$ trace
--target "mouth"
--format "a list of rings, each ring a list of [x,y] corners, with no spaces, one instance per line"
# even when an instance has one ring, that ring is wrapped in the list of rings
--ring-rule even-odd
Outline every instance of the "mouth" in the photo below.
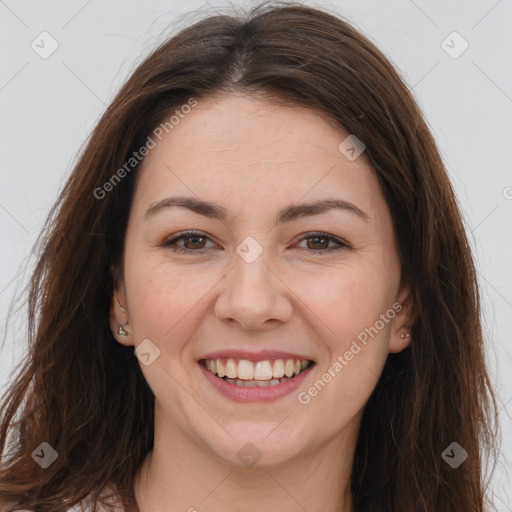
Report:
[[[314,361],[303,359],[270,359],[259,361],[252,361],[245,359],[223,358],[218,358],[214,359],[203,359],[198,362],[212,374],[233,385],[245,387],[272,387],[292,379],[298,376],[310,366],[314,365]]]
[[[247,359],[225,358],[213,358],[211,359],[200,359],[198,362],[203,374],[216,390],[224,396],[236,401],[243,402],[269,401],[278,399],[294,391],[304,380],[315,365],[313,360],[295,358],[279,359],[269,359],[254,361]]]

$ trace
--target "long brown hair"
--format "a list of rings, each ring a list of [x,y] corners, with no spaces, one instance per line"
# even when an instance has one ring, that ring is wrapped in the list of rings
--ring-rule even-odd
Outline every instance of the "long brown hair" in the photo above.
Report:
[[[354,511],[363,512],[483,512],[485,501],[484,462],[496,446],[496,405],[485,364],[479,295],[475,268],[462,217],[438,149],[419,108],[402,78],[375,45],[339,16],[297,4],[262,4],[245,15],[214,15],[193,24],[159,46],[132,74],[97,124],[56,204],[52,208],[41,236],[41,253],[31,280],[28,301],[28,356],[9,387],[1,407],[0,441],[3,457],[0,469],[0,499],[42,512],[62,512],[91,493],[95,499],[112,484],[119,493],[127,510],[136,510],[133,488],[134,476],[153,445],[154,399],[131,348],[124,347],[114,339],[107,321],[113,286],[112,268],[122,269],[123,242],[138,166],[106,190],[105,185],[144,143],[157,125],[192,98],[198,101],[209,94],[238,92],[261,94],[315,109],[364,142],[366,155],[379,180],[392,216],[404,283],[410,286],[415,319],[411,334],[412,345],[398,354],[390,354],[375,390],[365,407],[351,477]],[[467,460],[454,470],[441,455],[454,440],[469,454]],[[44,470],[31,455],[45,441],[59,454],[55,461]]]

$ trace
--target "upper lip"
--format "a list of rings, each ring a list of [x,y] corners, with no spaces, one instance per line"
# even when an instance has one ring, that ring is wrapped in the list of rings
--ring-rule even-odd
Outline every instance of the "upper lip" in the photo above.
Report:
[[[272,350],[264,350],[256,352],[251,352],[237,349],[231,350],[226,349],[209,353],[199,358],[199,360],[206,359],[210,360],[213,359],[218,359],[231,358],[240,360],[241,359],[247,360],[255,362],[273,359],[295,359],[314,361],[310,357],[291,352]]]

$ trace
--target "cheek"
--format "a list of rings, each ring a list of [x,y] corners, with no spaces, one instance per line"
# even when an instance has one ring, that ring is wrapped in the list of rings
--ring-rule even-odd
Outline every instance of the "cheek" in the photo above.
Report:
[[[343,364],[336,360],[318,370],[316,379],[311,381],[311,385],[303,389],[298,396],[298,402],[303,406],[302,410],[306,417],[314,419],[315,424],[321,423],[333,436],[350,422],[362,411],[377,383],[387,356],[376,346],[361,347],[361,352],[353,356],[352,360]]]
[[[360,260],[349,264],[339,266],[328,271],[313,273],[304,273],[300,279],[294,278],[293,290],[317,317],[317,323],[322,326],[320,330],[324,339],[333,350],[344,351],[344,347],[359,334],[367,328],[371,327],[392,305],[395,291],[395,278],[392,271],[384,271],[384,266],[381,261]]]
[[[196,326],[198,315],[204,314],[203,308],[206,303],[201,300],[207,290],[213,286],[214,280],[209,284],[205,281],[207,273],[200,274],[191,270],[159,260],[152,261],[151,255],[138,258],[132,258],[131,263],[127,258],[125,271],[126,289],[129,300],[130,316],[136,346],[143,340],[150,339],[160,352],[150,365],[139,364],[148,384],[159,401],[166,402],[168,408],[178,414],[189,397],[176,382],[186,382],[188,366],[183,365],[184,359],[190,365],[190,358],[184,352]]]
[[[389,284],[380,272],[372,272],[368,269],[354,269],[350,272],[332,273],[328,288],[319,286],[318,280],[313,280],[304,288],[305,296],[312,300],[307,304],[318,316],[316,334],[322,333],[318,343],[325,347],[325,357],[319,361],[316,378],[307,389],[303,389],[298,401],[305,406],[305,412],[309,417],[322,418],[334,436],[340,425],[346,425],[364,406],[376,386],[387,358],[390,325],[395,313],[391,308],[393,295],[389,291]]]
[[[130,315],[136,340],[149,338],[161,347],[165,347],[166,353],[180,348],[180,340],[186,341],[199,315],[205,314],[204,308],[208,306],[208,293],[212,293],[222,275],[206,268],[200,270],[197,266],[172,264],[155,256],[142,255],[138,258],[127,259],[125,273],[127,294],[129,299]]]

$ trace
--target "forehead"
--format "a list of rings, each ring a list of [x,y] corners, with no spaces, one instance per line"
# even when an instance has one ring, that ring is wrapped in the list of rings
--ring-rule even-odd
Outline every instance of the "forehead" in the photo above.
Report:
[[[308,158],[326,156],[339,160],[341,156],[338,145],[349,135],[342,127],[338,127],[320,112],[297,105],[280,103],[269,98],[235,94],[206,97],[199,100],[197,105],[187,114],[175,119],[176,123],[146,159],[149,163],[161,154],[179,146],[179,154],[175,155],[177,160],[185,160],[191,155],[198,157],[205,153],[229,157],[233,155],[245,162],[255,164],[260,162],[279,164],[304,157]]]
[[[182,114],[145,158],[141,167],[136,202],[148,205],[171,192],[197,196],[203,199],[215,198],[216,202],[223,200],[238,202],[241,208],[245,199],[268,201],[271,196],[286,203],[299,201],[307,196],[307,200],[322,199],[327,195],[339,194],[359,200],[360,209],[366,209],[370,215],[381,192],[377,179],[363,154],[351,162],[338,147],[350,135],[342,128],[336,126],[317,111],[299,106],[281,104],[267,99],[241,95],[210,96],[196,101],[197,105],[186,114]]]

